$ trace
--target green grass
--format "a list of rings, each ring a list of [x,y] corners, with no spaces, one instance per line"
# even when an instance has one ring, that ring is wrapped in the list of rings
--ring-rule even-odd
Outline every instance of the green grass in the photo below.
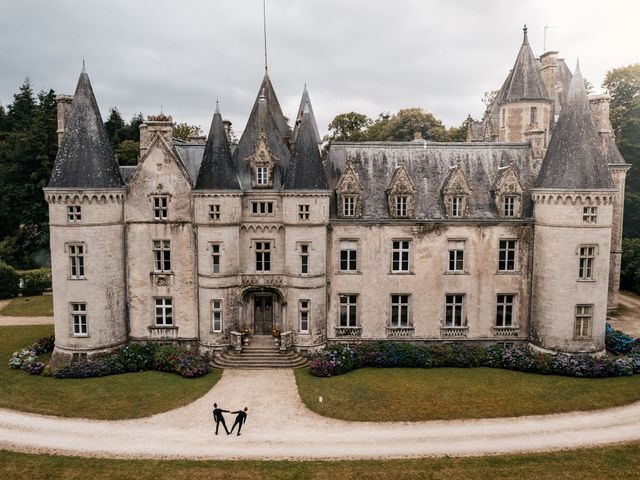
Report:
[[[37,326],[12,326],[0,327],[0,408],[7,408],[29,412],[61,416],[111,420],[142,417],[170,410],[192,402],[206,393],[217,382],[221,375],[221,370],[216,370],[206,376],[194,379],[185,378],[169,373],[151,371],[85,379],[58,379],[51,377],[32,376],[22,371],[9,368],[8,361],[14,351],[31,344],[38,337],[53,334],[53,325],[39,325]]]
[[[23,297],[17,297],[11,300],[9,304],[0,311],[0,315],[7,316],[25,317],[36,316],[53,316],[53,299],[52,295],[39,295],[41,296]]]
[[[15,480],[25,479],[34,480],[56,479],[107,480],[133,479],[140,480],[207,480],[290,479],[319,480],[348,479],[389,480],[408,479],[450,480],[462,479],[477,480],[538,480],[625,479],[638,478],[640,473],[640,442],[624,445],[548,453],[480,457],[411,459],[407,460],[371,460],[326,462],[316,461],[295,462],[289,461],[197,461],[175,460],[115,460],[42,455],[34,455],[0,451],[0,477]],[[212,441],[212,453],[216,449]]]
[[[295,370],[299,393],[303,401],[311,410],[328,417],[358,421],[416,421],[505,417],[556,413],[597,409],[628,404],[640,399],[640,375],[603,379],[590,379],[543,375],[488,368],[383,369],[365,368],[339,376],[322,378],[312,376],[307,369]],[[321,395],[324,402],[318,402]]]

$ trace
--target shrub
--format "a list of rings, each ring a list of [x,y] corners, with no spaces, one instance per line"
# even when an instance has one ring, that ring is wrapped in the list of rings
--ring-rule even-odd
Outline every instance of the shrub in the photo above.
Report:
[[[16,369],[21,369],[33,375],[40,375],[45,368],[45,364],[39,360],[38,355],[52,351],[54,347],[54,337],[53,335],[49,337],[41,337],[29,347],[26,347],[14,353],[9,361],[9,367]]]
[[[33,270],[22,272],[23,277],[22,296],[31,296],[42,295],[46,289],[51,288],[51,269],[36,269],[38,270]]]
[[[15,270],[4,262],[0,262],[0,299],[11,298],[17,296],[19,292],[19,276]]]
[[[606,327],[605,343],[608,349],[621,353],[628,353],[633,348],[638,345],[638,340],[633,337],[626,334],[621,331],[613,329],[613,327],[607,322]]]

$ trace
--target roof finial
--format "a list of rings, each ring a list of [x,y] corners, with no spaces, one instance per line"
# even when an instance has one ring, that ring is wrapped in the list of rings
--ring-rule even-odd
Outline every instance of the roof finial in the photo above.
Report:
[[[82,64],[82,73],[86,73],[85,57],[83,55]]]
[[[267,52],[267,42],[266,21],[266,0],[263,0],[263,27],[264,43],[264,47],[265,69],[265,75],[268,71]]]
[[[215,114],[220,114],[219,103],[219,99],[216,99],[216,105]]]
[[[160,115],[163,115],[163,106],[161,103],[160,110]]]
[[[528,31],[526,24],[524,24],[523,31],[523,44],[528,44],[528,40],[527,29]]]

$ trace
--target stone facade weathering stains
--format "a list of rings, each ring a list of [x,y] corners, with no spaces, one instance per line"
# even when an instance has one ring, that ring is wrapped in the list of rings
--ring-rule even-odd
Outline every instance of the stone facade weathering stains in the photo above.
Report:
[[[578,66],[573,75],[555,51],[534,58],[526,34],[513,67],[482,120],[469,125],[467,143],[436,143],[427,141],[334,143],[324,161],[320,155],[320,137],[306,87],[291,130],[266,72],[239,144],[229,144],[228,127],[217,106],[206,142],[173,140],[171,116],[151,116],[141,127],[140,160],[136,167],[119,167],[112,153],[87,73],[82,73],[74,96],[59,96],[60,148],[49,186],[45,189],[50,215],[56,345],[53,359],[59,363],[112,350],[132,341],[171,341],[206,355],[216,355],[237,345],[238,332],[247,327],[254,335],[269,335],[277,327],[290,348],[305,352],[330,343],[379,340],[529,344],[535,348],[573,353],[603,351],[606,313],[617,306],[624,185],[628,167],[616,148],[608,116],[608,96],[587,96]]]

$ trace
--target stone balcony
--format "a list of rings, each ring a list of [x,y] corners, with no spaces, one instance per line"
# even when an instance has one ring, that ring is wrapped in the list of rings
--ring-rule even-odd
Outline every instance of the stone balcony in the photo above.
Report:
[[[468,337],[469,327],[467,326],[444,326],[440,328],[441,332],[441,337]]]
[[[178,326],[149,326],[148,328],[150,335],[151,339],[169,340],[173,340],[178,338]]]
[[[413,336],[414,332],[414,326],[386,326],[386,333],[388,337],[409,337]]]
[[[336,326],[335,329],[337,337],[350,337],[348,336],[356,337],[360,337],[362,334],[362,326],[346,327],[340,326]]]
[[[493,326],[492,331],[493,335],[503,337],[518,336],[520,330],[519,326]]]

